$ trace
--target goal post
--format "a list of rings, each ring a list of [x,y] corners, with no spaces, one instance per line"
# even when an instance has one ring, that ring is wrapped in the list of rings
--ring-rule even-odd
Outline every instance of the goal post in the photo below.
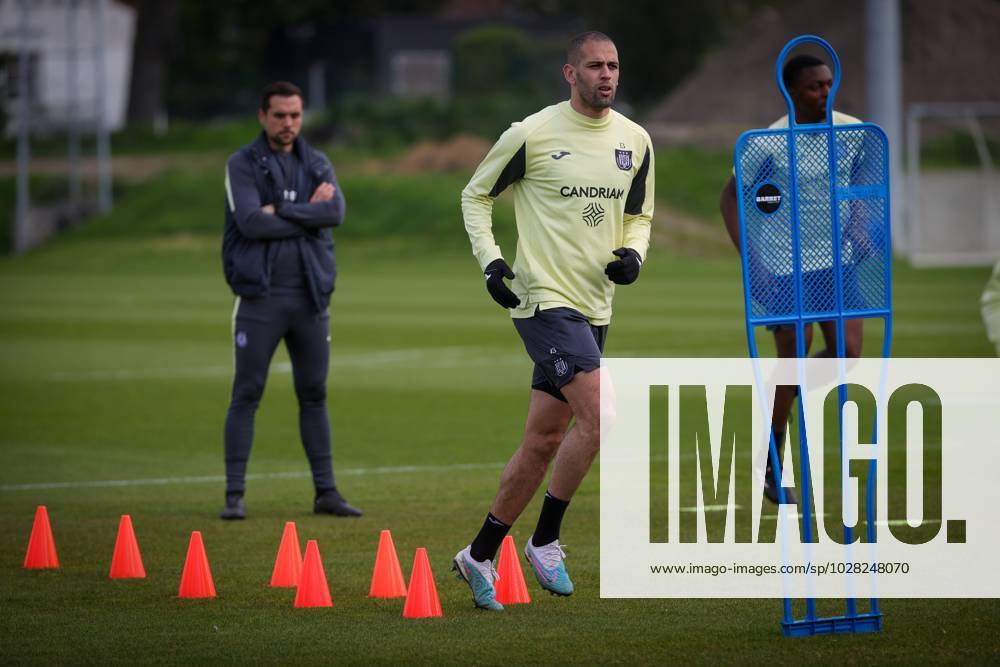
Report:
[[[923,103],[910,105],[906,114],[907,169],[905,197],[905,224],[895,246],[898,252],[916,266],[965,266],[992,265],[1000,255],[1000,175],[996,168],[996,146],[1000,139],[1000,102],[984,103]],[[967,163],[942,165],[926,159],[927,146],[956,133],[963,134],[974,148],[975,159]]]

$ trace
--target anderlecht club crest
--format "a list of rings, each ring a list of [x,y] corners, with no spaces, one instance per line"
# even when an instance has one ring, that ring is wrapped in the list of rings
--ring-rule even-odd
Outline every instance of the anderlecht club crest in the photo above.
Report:
[[[632,169],[633,162],[632,161],[632,150],[615,149],[615,157],[617,166],[622,170],[628,171]]]

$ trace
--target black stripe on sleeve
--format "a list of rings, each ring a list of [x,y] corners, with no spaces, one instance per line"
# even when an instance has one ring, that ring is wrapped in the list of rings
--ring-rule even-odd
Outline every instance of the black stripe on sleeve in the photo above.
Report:
[[[526,144],[523,143],[501,172],[495,184],[489,193],[490,197],[495,198],[509,186],[517,180],[523,177],[525,173],[526,151]]]
[[[631,215],[637,215],[641,213],[646,194],[646,187],[645,183],[650,163],[650,150],[648,146],[642,164],[633,179],[625,204],[625,213]]]

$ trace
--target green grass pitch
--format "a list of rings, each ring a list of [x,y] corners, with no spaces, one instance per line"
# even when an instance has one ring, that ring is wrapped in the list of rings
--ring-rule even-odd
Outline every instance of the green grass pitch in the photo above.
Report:
[[[471,256],[459,247],[430,252],[425,245],[397,242],[390,251],[368,239],[340,243],[341,276],[332,306],[332,366],[329,380],[335,461],[344,494],[367,512],[362,520],[338,520],[310,515],[311,488],[297,432],[295,403],[285,353],[279,351],[258,416],[245,523],[221,523],[222,482],[177,479],[222,475],[221,435],[231,373],[230,318],[232,302],[218,269],[217,237],[173,234],[137,237],[82,233],[19,260],[0,261],[0,656],[4,663],[220,662],[467,663],[486,664],[708,662],[887,663],[996,661],[1000,656],[997,601],[884,600],[885,630],[879,635],[786,639],[779,636],[780,600],[600,600],[598,592],[598,488],[596,471],[589,476],[568,512],[563,536],[578,594],[565,600],[543,595],[528,574],[533,603],[493,616],[473,609],[467,588],[447,572],[453,554],[473,537],[493,495],[501,467],[517,445],[528,398],[529,363],[508,318],[487,298]],[[607,352],[613,356],[745,356],[738,268],[734,258],[688,258],[657,250],[636,285],[620,290]],[[976,300],[988,273],[984,269],[917,271],[901,266],[896,269],[896,356],[988,356]],[[407,577],[416,547],[427,547],[445,617],[414,622],[401,618],[402,602],[366,599],[380,529],[391,529]],[[285,520],[296,520],[301,540],[318,539],[335,605],[325,610],[293,610],[294,592],[266,587]],[[190,531],[202,530],[219,595],[216,600],[186,601],[175,598]],[[107,578],[118,516],[131,513],[149,578],[115,583]],[[62,564],[57,572],[27,572],[21,566],[35,507],[48,505]],[[512,532],[520,546],[529,535],[537,513],[537,500]],[[97,481],[162,479],[168,482],[88,487]],[[867,351],[878,350],[877,326],[871,326]],[[11,488],[53,482],[70,483],[62,488]]]

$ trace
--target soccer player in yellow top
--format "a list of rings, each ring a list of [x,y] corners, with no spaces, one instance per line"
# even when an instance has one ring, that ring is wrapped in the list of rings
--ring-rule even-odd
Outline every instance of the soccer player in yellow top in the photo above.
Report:
[[[536,492],[554,459],[553,471],[536,529],[524,552],[542,587],[557,595],[570,595],[574,589],[563,564],[564,555],[558,539],[563,514],[599,450],[600,394],[599,368],[616,286],[635,282],[647,252],[654,197],[653,149],[648,135],[641,127],[611,109],[620,77],[617,50],[609,36],[591,31],[571,39],[562,73],[570,88],[570,100],[546,108],[510,126],[490,151],[461,195],[465,225],[492,299],[511,311],[514,324],[535,366],[524,439],[503,472],[498,492],[478,536],[455,556],[453,570],[471,586],[476,606],[498,612],[504,608],[495,599],[493,559],[506,533]],[[519,239],[512,270],[492,234],[492,201],[508,187],[513,193]]]

